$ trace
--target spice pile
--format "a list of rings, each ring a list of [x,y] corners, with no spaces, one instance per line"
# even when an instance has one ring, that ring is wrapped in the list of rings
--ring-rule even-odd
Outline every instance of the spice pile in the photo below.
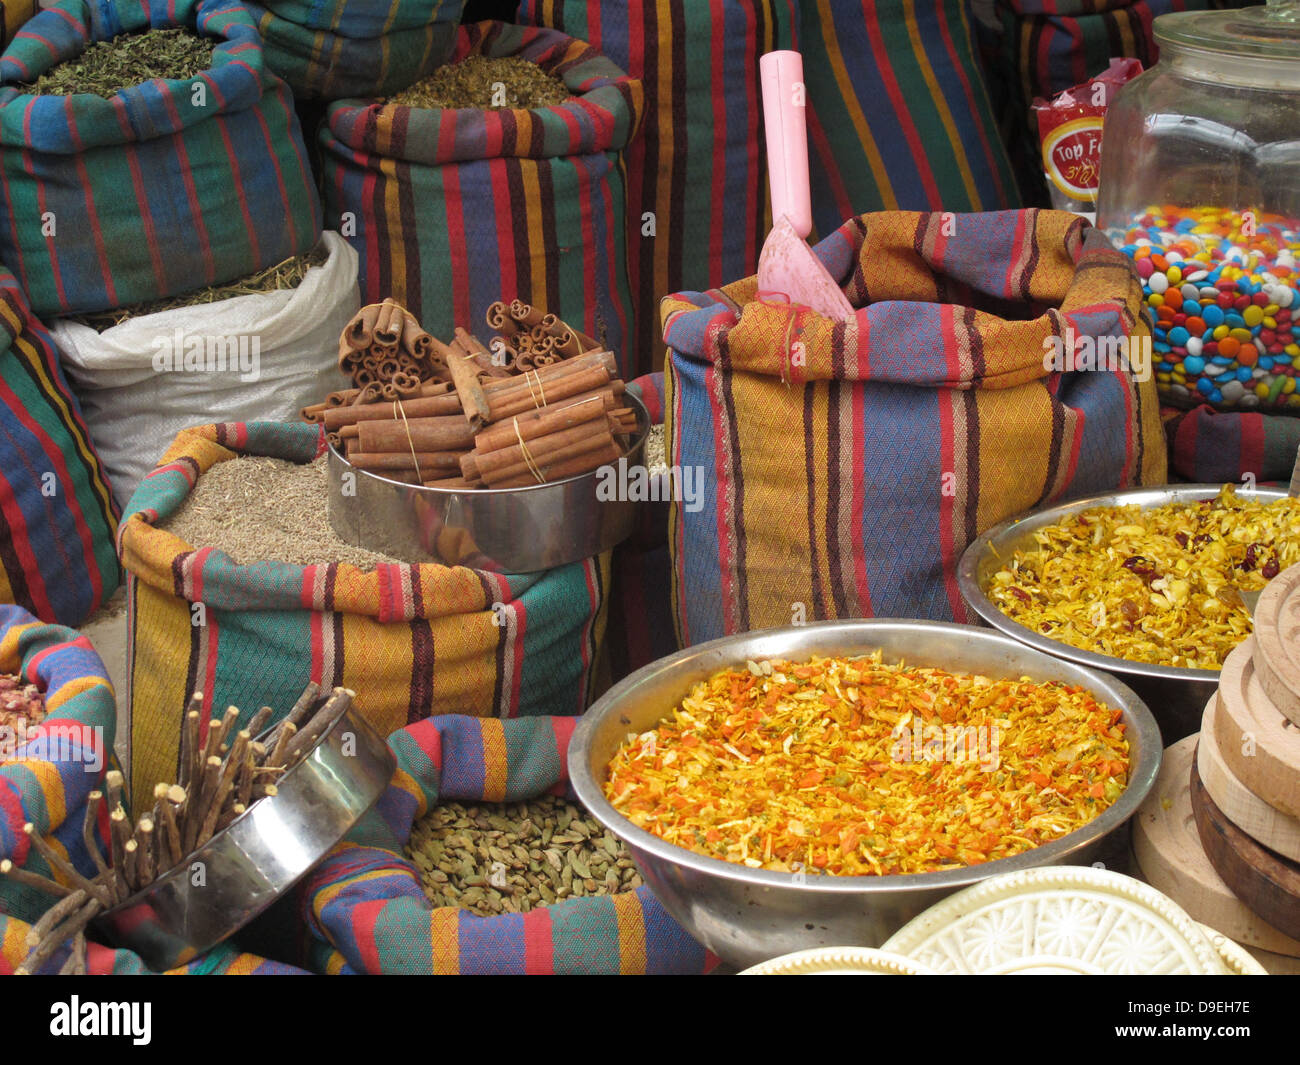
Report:
[[[133,318],[189,306],[203,305],[244,296],[297,288],[311,268],[322,265],[329,255],[320,247],[309,252],[288,259],[276,265],[234,281],[203,288],[178,296],[155,300],[98,313],[74,316],[74,320],[102,332]]]
[[[91,43],[78,57],[57,64],[23,88],[34,95],[71,95],[88,92],[109,99],[117,92],[158,78],[185,80],[196,76],[212,67],[216,42],[211,38],[198,35],[186,29],[149,29],[143,33],[120,35],[110,40]]]
[[[198,481],[179,511],[158,526],[195,547],[213,548],[229,555],[236,564],[247,565],[266,560],[301,565],[338,563],[353,565],[364,571],[372,571],[379,565],[402,561],[343,542],[332,530],[325,502],[328,495],[328,472],[324,455],[308,465],[262,456],[241,456],[213,465]]]
[[[318,686],[309,685],[283,720],[262,736],[273,711],[267,706],[259,710],[244,729],[234,731],[239,709],[231,707],[202,734],[202,693],[195,693],[182,721],[179,783],[156,785],[152,810],[132,823],[124,802],[124,775],[114,770],[105,774],[105,790],[89,793],[82,830],[83,842],[99,873],[87,879],[29,823],[22,826],[31,846],[62,879],[58,882],[16,866],[11,859],[0,860],[0,874],[59,898],[28,932],[29,954],[16,973],[37,971],[71,937],[76,941],[62,972],[85,973],[85,927],[101,913],[113,909],[180,864],[262,799],[278,795],[277,781],[307,755],[349,709],[354,693],[338,687],[323,701]],[[105,860],[95,836],[99,812],[107,797],[112,863]]]
[[[40,724],[45,719],[46,710],[41,692],[37,685],[26,683],[21,676],[0,673],[0,765],[10,758],[14,749],[21,744],[26,731]]]
[[[555,797],[548,796],[521,803],[468,806],[453,802],[438,805],[415,824],[405,853],[420,870],[423,888],[434,906],[466,909],[483,916],[526,911],[570,898],[612,894],[635,889],[643,883],[622,842],[575,805]]]
[[[1225,486],[1216,499],[1142,509],[1135,506],[1094,508],[1036,533],[1037,548],[1016,552],[990,580],[985,594],[1006,616],[1033,631],[1087,651],[1135,661],[1171,666],[1218,670],[1232,649],[1251,632],[1251,617],[1239,592],[1260,589],[1284,568],[1300,561],[1300,499],[1290,498],[1264,503],[1238,498],[1232,486]]]
[[[845,875],[885,875],[937,871],[1009,857],[1061,837],[1096,818],[1119,797],[1127,784],[1129,749],[1120,715],[1077,686],[946,673],[943,669],[885,665],[879,653],[869,658],[750,662],[745,668],[724,670],[698,685],[657,728],[628,738],[611,762],[604,792],[623,817],[659,838],[710,857],[767,870]]]
[[[1132,257],[1156,324],[1153,337],[1157,381],[1166,393],[1181,400],[1248,407],[1300,407],[1296,378],[1300,371],[1300,341],[1292,321],[1300,279],[1295,262],[1300,250],[1300,222],[1265,213],[1165,206],[1150,209],[1115,240]]]
[[[639,428],[635,408],[622,405],[625,389],[613,355],[556,317],[519,301],[491,305],[487,322],[500,333],[488,347],[461,327],[448,344],[426,334],[412,315],[390,299],[361,310],[340,336],[340,368],[352,376],[356,388],[330,394],[325,401],[302,409],[303,419],[323,424],[331,444],[356,468],[407,483],[443,489],[528,487],[596,470],[625,456]]]
[[[459,62],[441,67],[429,76],[387,99],[388,104],[432,109],[445,108],[469,108],[483,110],[539,108],[564,103],[571,95],[562,80],[544,70],[536,63],[520,57],[491,58],[480,55],[470,55]]]

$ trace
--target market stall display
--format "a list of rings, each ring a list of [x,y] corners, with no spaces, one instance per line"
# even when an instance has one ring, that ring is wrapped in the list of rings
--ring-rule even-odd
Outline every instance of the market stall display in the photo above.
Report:
[[[420,843],[421,830],[448,805],[458,804],[488,821],[487,836],[471,864],[491,888],[493,880],[509,885],[525,864],[517,854],[493,858],[491,847],[492,817],[503,818],[510,807],[567,792],[569,777],[565,753],[576,719],[543,717],[505,721],[449,716],[429,718],[397,732],[388,740],[399,765],[391,786],[371,815],[304,882],[300,895],[312,938],[330,950],[334,971],[394,974],[574,973],[609,974],[709,972],[718,960],[674,920],[647,887],[622,883],[610,893],[588,889],[575,870],[572,893],[521,912],[507,911],[482,917],[465,895],[433,905],[420,884],[432,872],[420,858],[429,852]],[[587,818],[575,816],[566,830],[551,835],[581,835]],[[581,851],[569,850],[568,868],[584,860]],[[449,884],[457,866],[444,858]],[[534,822],[543,834],[549,826]]]
[[[504,297],[548,308],[615,353],[626,376],[638,362],[629,342],[635,333],[626,269],[625,194],[619,159],[641,120],[641,85],[588,45],[558,32],[492,22],[459,29],[452,64],[474,57],[525,59],[560,78],[574,97],[566,102],[533,109],[428,109],[358,99],[332,103],[321,133],[323,178],[329,222],[348,238],[359,253],[362,296],[372,304],[390,296],[406,307],[431,335],[451,336],[456,325],[482,321],[489,305]]]
[[[821,623],[742,634],[687,649],[646,667],[614,686],[580,720],[569,750],[569,767],[577,796],[594,817],[623,840],[650,887],[673,916],[726,962],[742,968],[793,950],[853,943],[877,946],[932,903],[961,888],[1000,873],[1065,862],[1085,864],[1104,855],[1113,863],[1128,843],[1124,827],[1155,780],[1160,756],[1159,731],[1149,711],[1126,687],[1103,675],[1028,649],[999,634],[963,626],[920,621],[860,620]],[[817,656],[862,656],[878,651],[885,662],[985,676],[992,680],[1022,678],[1045,687],[1055,682],[1085,691],[1120,715],[1108,729],[1121,725],[1128,745],[1125,787],[1100,815],[1058,837],[1038,820],[1039,845],[1009,857],[947,867],[939,871],[840,876],[817,875],[817,854],[869,839],[871,824],[884,826],[885,809],[841,827],[830,840],[813,839],[814,817],[796,815],[814,851],[797,869],[787,853],[789,871],[761,867],[765,844],[753,835],[751,862],[726,860],[671,843],[624,815],[605,793],[611,767],[630,734],[639,737],[660,727],[696,685],[726,668],[750,670],[746,663],[789,661],[805,662]],[[940,814],[956,836],[1012,833],[1009,825],[982,826],[989,818],[975,808],[973,798]],[[937,729],[940,748],[954,739],[943,727],[958,724],[917,714],[903,728],[911,740],[900,752],[914,761],[915,737],[921,738],[921,761]],[[755,742],[750,751],[727,752],[708,770],[708,785],[754,766]],[[999,770],[1010,774],[1017,763],[1010,750],[1020,737],[1009,727],[1004,737],[1007,760]],[[709,801],[687,790],[680,796],[686,815]],[[703,775],[701,765],[684,757],[683,773],[690,782]],[[807,797],[841,801],[832,775],[830,787]],[[847,694],[826,706],[825,715],[843,714]],[[893,780],[899,767],[878,764],[879,780]],[[935,822],[927,826],[932,837],[950,841]],[[927,766],[950,773],[970,766]],[[1065,745],[1055,752],[1069,759],[1075,752]],[[768,786],[773,789],[787,774],[783,768]],[[1056,739],[1045,735],[1038,740],[1046,750]],[[821,771],[834,774],[834,758]]]
[[[279,562],[267,551],[240,564],[223,552],[187,542],[165,528],[218,465],[229,471],[231,488],[238,491],[244,455],[303,467],[320,458],[326,446],[318,426],[298,423],[254,423],[202,427],[182,432],[157,468],[141,482],[127,511],[120,540],[132,614],[128,651],[132,725],[132,780],[136,794],[166,777],[176,758],[176,716],[198,679],[213,705],[287,705],[310,680],[325,687],[345,686],[361,693],[360,712],[382,737],[429,714],[454,713],[500,716],[581,713],[589,701],[591,680],[603,635],[609,575],[608,554],[529,575],[373,558],[367,566],[324,558],[307,565]],[[312,518],[318,535],[328,535],[320,478],[288,498],[271,491],[249,500],[271,524]],[[255,535],[258,510],[227,505],[225,519]],[[333,549],[348,546],[332,537]]]
[[[288,87],[264,69],[261,41],[246,9],[227,0],[183,0],[165,7],[64,0],[33,18],[0,58],[0,138],[8,210],[0,214],[0,256],[21,282],[36,312],[51,315],[101,311],[168,296],[252,273],[310,249],[320,236],[320,206]],[[216,42],[209,68],[178,81],[150,80],[150,65],[136,71],[133,84],[103,86],[108,98],[85,91],[73,95],[37,94],[32,82],[79,58],[90,43],[130,41],[131,36],[170,30]],[[151,65],[162,57],[149,48]]]
[[[1008,519],[972,540],[958,567],[957,579],[968,607],[983,620],[1031,647],[1119,676],[1145,699],[1158,719],[1167,743],[1199,730],[1203,707],[1219,688],[1220,669],[1170,664],[1170,656],[1178,652],[1183,626],[1195,625],[1214,662],[1251,630],[1250,613],[1237,601],[1256,594],[1272,556],[1260,547],[1250,552],[1253,534],[1268,529],[1270,511],[1257,505],[1278,506],[1275,517],[1285,517],[1294,503],[1278,488],[1234,489],[1232,507],[1223,507],[1224,485],[1175,485],[1092,496]],[[1068,606],[1058,591],[1021,589],[1028,602],[993,578],[1008,565],[1038,572],[1023,559],[1046,560],[1051,542],[1062,546],[1075,537],[1079,515],[1091,512],[1106,515],[1092,530],[1111,579],[1102,579],[1101,561],[1086,567],[1085,594],[1072,593]],[[1295,545],[1288,528],[1278,527],[1272,549],[1290,555]],[[1186,657],[1200,661],[1207,653],[1194,640],[1181,647]],[[1041,532],[1053,528],[1068,530],[1064,540],[1050,534],[1040,541]],[[1181,558],[1187,572],[1166,571],[1170,561]],[[1202,551],[1211,551],[1218,569],[1205,567]],[[1135,608],[1145,624],[1128,629]],[[1080,562],[1063,553],[1061,564],[1077,568]],[[1130,508],[1137,508],[1135,524],[1125,527]],[[1177,539],[1179,532],[1189,537],[1186,550]],[[1161,582],[1164,591],[1145,585],[1146,580]],[[1007,614],[998,601],[1016,604]],[[1188,598],[1183,608],[1168,597]],[[1197,608],[1207,604],[1210,613],[1202,615]],[[1114,540],[1105,541],[1105,529],[1110,529]],[[1195,536],[1210,537],[1195,545]]]
[[[51,330],[63,365],[76,390],[120,507],[125,507],[136,487],[182,429],[212,421],[287,420],[295,417],[303,404],[346,383],[331,355],[339,333],[357,309],[356,253],[338,234],[325,230],[316,249],[253,276],[148,305],[56,321]]]
[[[941,214],[883,213],[852,219],[814,249],[858,311],[845,325],[756,292],[754,279],[734,282],[717,294],[680,294],[663,300],[664,335],[673,351],[666,376],[668,449],[674,465],[705,470],[702,507],[673,506],[670,521],[677,634],[683,646],[727,633],[802,620],[873,615],[966,619],[954,572],[962,551],[983,528],[1059,496],[1164,480],[1166,465],[1154,387],[1113,361],[1068,367],[1063,346],[1074,341],[1139,352],[1149,330],[1140,314],[1140,288],[1125,259],[1082,220],[1062,212],[1014,212],[951,216],[952,234]]]
[[[1163,400],[1182,407],[1207,401],[1220,409],[1292,410],[1300,405],[1295,393],[1300,350],[1291,322],[1297,291],[1295,254],[1300,250],[1300,169],[1294,149],[1293,117],[1300,95],[1292,3],[1283,0],[1238,11],[1167,14],[1157,20],[1153,31],[1161,49],[1161,63],[1124,87],[1110,105],[1103,144],[1098,223],[1131,258],[1144,280],[1144,297],[1156,322],[1157,378]]]
[[[402,89],[444,62],[451,51],[465,0],[392,0],[386,4],[366,0],[331,0],[325,4],[308,0],[265,0],[245,3],[263,37],[267,68],[286,80],[298,98],[329,100],[386,93]]]

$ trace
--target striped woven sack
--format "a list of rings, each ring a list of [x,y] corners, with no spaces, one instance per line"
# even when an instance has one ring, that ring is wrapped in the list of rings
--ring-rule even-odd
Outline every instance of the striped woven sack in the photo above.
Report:
[[[433,908],[423,892],[416,867],[401,855],[414,823],[439,801],[514,802],[567,791],[567,748],[576,721],[571,718],[537,718],[503,721],[450,716],[419,722],[389,737],[399,766],[391,784],[373,813],[306,878],[300,897],[304,920],[313,935],[336,952],[328,971],[419,974],[626,974],[703,973],[718,961],[670,917],[646,886],[616,895],[573,898],[525,913],[483,917],[452,907]]]
[[[665,349],[657,329],[659,299],[668,292],[709,289],[754,271],[770,218],[757,57],[768,51],[793,47],[799,0],[640,0],[522,0],[518,21],[550,27],[584,40],[645,85],[645,128],[625,150],[629,273],[637,320],[635,373],[662,369]]]
[[[430,333],[449,337],[456,326],[482,329],[487,307],[496,300],[518,298],[552,312],[614,350],[630,380],[632,313],[626,270],[624,185],[618,159],[641,115],[641,85],[582,42],[553,31],[487,22],[459,29],[453,62],[472,54],[522,57],[561,77],[575,98],[564,104],[531,110],[432,110],[343,101],[331,105],[321,134],[327,216],[359,252],[362,295],[370,303],[391,295],[408,307]]]
[[[223,943],[186,965],[167,971],[162,975],[311,975],[304,970],[242,951],[229,943]],[[111,948],[88,940],[86,955],[86,975],[157,975],[131,950]],[[23,920],[0,915],[0,975],[11,975],[27,956],[26,937],[31,925]],[[73,949],[70,942],[60,948],[47,963],[36,970],[43,974],[57,974]]]
[[[1171,473],[1182,479],[1196,483],[1217,483],[1239,481],[1248,476],[1260,481],[1277,481],[1289,483],[1300,445],[1300,418],[1265,414],[1255,411],[1222,412],[1203,404],[1191,410],[1168,408],[1162,410],[1168,446]]]
[[[284,715],[310,680],[327,687],[343,685],[357,692],[357,705],[382,736],[433,713],[496,716],[581,713],[588,703],[590,678],[605,631],[609,554],[542,573],[506,575],[460,567],[389,564],[367,573],[347,564],[300,566],[267,561],[238,566],[227,554],[202,545],[197,551],[158,525],[179,510],[200,477],[216,463],[251,454],[309,463],[326,449],[319,426],[289,423],[214,424],[184,431],[134,493],[119,531],[119,552],[128,575],[128,684],[131,709],[133,793],[150,795],[156,783],[176,779],[181,714],[192,691],[204,691],[206,715],[235,704],[244,723],[263,704]]]
[[[321,6],[270,0],[264,5],[247,2],[264,42],[267,67],[286,80],[298,99],[337,99],[389,94],[407,87],[445,62],[451,50],[465,0],[431,0],[394,4],[387,19],[355,2]],[[336,29],[331,26],[334,18],[342,19]],[[410,15],[423,16],[413,24]]]
[[[45,620],[78,626],[118,587],[120,572],[113,546],[117,512],[99,459],[93,447],[77,401],[66,382],[52,338],[30,310],[19,285],[10,272],[0,266],[0,602],[18,603]]]
[[[100,784],[114,742],[116,723],[116,698],[104,664],[85,637],[65,627],[43,623],[19,607],[0,604],[0,674],[14,674],[41,689],[48,714],[42,723],[10,722],[0,726],[0,859],[10,859],[19,867],[65,883],[63,874],[54,871],[21,830],[29,821],[54,849],[83,874],[93,876],[96,871],[83,839],[86,796]],[[42,892],[0,875],[0,914],[34,922],[55,900]],[[107,837],[107,809],[98,824],[101,848]],[[5,955],[9,957],[9,939],[4,936]]]
[[[247,275],[311,249],[321,230],[320,207],[288,86],[263,67],[262,44],[248,10],[232,0],[179,0],[151,5],[141,0],[63,0],[26,23],[0,59],[0,258],[16,273],[39,315],[100,311],[178,294]],[[147,29],[185,27],[218,40],[211,69],[189,80],[151,80],[105,99],[92,94],[31,96],[22,87],[61,61],[77,58],[89,43]]]
[[[814,619],[880,616],[967,620],[954,575],[963,550],[980,531],[1035,506],[1103,490],[1165,481],[1166,459],[1149,357],[1150,328],[1136,275],[1103,235],[1069,213],[1031,210],[955,216],[892,211],[853,218],[815,249],[858,312],[844,324],[759,294],[753,277],[711,293],[673,296],[664,301],[664,328],[670,351],[666,404],[669,460],[702,483],[694,510],[674,503],[670,510],[675,616],[683,646],[741,631]],[[1069,329],[1080,343],[1075,355],[1089,364],[1106,336],[1146,348],[1145,381],[1121,369],[1049,371],[1049,354]]]
[[[1009,161],[999,137],[975,52],[964,0],[803,0],[799,37],[807,88],[810,161],[814,225],[819,233],[831,234],[846,216],[882,210],[986,211],[1020,205]]]

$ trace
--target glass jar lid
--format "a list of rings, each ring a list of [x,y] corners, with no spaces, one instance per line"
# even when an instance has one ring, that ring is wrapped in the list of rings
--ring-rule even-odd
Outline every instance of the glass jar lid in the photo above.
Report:
[[[1159,44],[1232,55],[1237,58],[1282,59],[1300,61],[1300,0],[1269,0],[1268,4],[1235,10],[1178,12],[1159,16],[1154,22],[1154,35]]]

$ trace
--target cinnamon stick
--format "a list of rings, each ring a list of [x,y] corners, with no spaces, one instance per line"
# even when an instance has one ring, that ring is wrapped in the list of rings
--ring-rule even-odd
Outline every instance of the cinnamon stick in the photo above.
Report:
[[[589,472],[609,463],[615,462],[622,456],[622,452],[611,441],[606,447],[548,465],[539,465],[539,470],[547,484],[577,474]],[[515,477],[496,483],[491,487],[498,488],[525,487],[539,482],[531,472],[524,475]]]
[[[366,421],[358,424],[359,449],[364,453],[421,452],[441,452],[473,447],[475,430],[473,423],[460,416],[423,418],[411,418],[404,421]]]
[[[457,326],[454,331],[456,341],[463,350],[472,357],[474,362],[482,372],[487,373],[490,377],[500,379],[508,378],[513,376],[507,368],[494,360],[489,349],[485,346],[475,337],[462,327]]]
[[[425,472],[437,469],[459,469],[462,452],[452,451],[416,452],[414,457],[409,450],[405,452],[372,453],[364,452],[357,452],[348,456],[349,463],[358,469],[379,471],[386,470],[418,470]]]
[[[374,345],[386,347],[397,345],[400,340],[404,323],[404,311],[391,297],[383,300],[377,313],[372,333]]]
[[[373,304],[362,308],[353,318],[345,329],[343,335],[344,341],[352,348],[358,350],[368,348],[372,344],[375,325],[381,305]]]
[[[534,467],[541,469],[549,465],[574,458],[592,451],[604,449],[614,440],[607,423],[594,421],[563,432],[527,441],[527,453],[518,445],[487,453],[478,459],[479,475],[487,484],[494,487],[501,482],[531,473]],[[485,462],[490,460],[492,465],[485,469]]]
[[[385,421],[400,419],[402,410],[408,418],[448,415],[458,415],[462,412],[459,395],[437,393],[410,398],[399,399],[400,409],[396,408],[393,402],[379,402],[358,406],[349,406],[327,409],[322,416],[326,431],[333,432],[363,421]]]
[[[475,432],[490,420],[490,407],[472,360],[454,341],[452,345],[442,345],[434,338],[435,350],[444,358],[461,404],[463,414]]]
[[[604,366],[563,376],[547,383],[538,394],[531,394],[525,390],[502,397],[491,404],[489,421],[495,422],[528,411],[554,406],[562,400],[567,400],[599,389],[608,384],[612,390],[611,395],[621,394],[622,382],[612,382]]]
[[[474,439],[475,450],[480,454],[517,445],[521,439],[528,440],[565,430],[589,421],[599,420],[604,425],[606,396],[595,395],[570,403],[517,414],[477,434]]]

